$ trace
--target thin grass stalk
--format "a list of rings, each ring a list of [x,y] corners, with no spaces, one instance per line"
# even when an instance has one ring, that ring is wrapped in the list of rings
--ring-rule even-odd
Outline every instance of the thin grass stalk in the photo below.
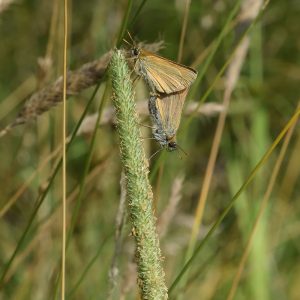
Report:
[[[137,9],[135,14],[134,15],[131,19],[131,22],[130,22],[128,27],[130,28],[131,27],[135,24],[136,20],[144,6],[148,0],[142,0],[142,1]]]
[[[201,105],[201,104],[205,102],[215,86],[218,81],[228,67],[235,54],[236,49],[237,49],[240,44],[244,39],[244,37],[248,35],[251,31],[256,23],[259,21],[266,9],[270,1],[271,0],[265,0],[261,9],[259,13],[255,19],[253,21],[247,28],[244,33],[240,37],[236,47],[232,52],[215,77],[213,81],[209,87],[204,94],[198,101],[198,105],[195,109],[194,113],[191,113],[190,117],[188,119],[185,123],[183,127],[183,131],[186,131],[191,122],[195,116],[197,111]],[[193,89],[196,85],[196,83],[199,79],[201,74],[199,73],[197,77],[196,81],[192,88],[190,93],[189,94],[189,98],[193,98]]]
[[[268,263],[270,259],[267,233],[269,232],[269,224],[268,215],[261,212],[259,217],[256,221],[260,225],[255,230],[255,236],[248,247],[252,249],[249,254],[248,263],[249,271],[245,285],[245,289],[249,292],[249,297],[255,299],[271,299],[272,273],[272,267]],[[235,208],[237,216],[239,229],[243,238],[243,246],[249,243],[247,240],[255,217],[258,210],[263,210],[258,201],[251,201],[251,199],[261,199],[263,196],[262,192],[265,188],[267,184],[264,170],[257,177],[253,184],[253,188],[247,192],[248,202],[245,206],[237,204]],[[250,165],[254,165],[268,145],[269,128],[267,124],[267,119],[269,113],[261,103],[261,99],[254,100],[258,105],[256,112],[250,115],[248,121],[251,123],[249,135],[256,142],[249,146],[249,161]],[[262,20],[254,26],[250,36],[251,41],[249,49],[249,63],[248,67],[249,73],[249,83],[251,87],[263,87],[265,83],[264,76],[263,50],[262,39],[263,32],[262,27]],[[248,0],[244,2],[244,11],[253,13],[258,12],[263,2],[262,0]]]
[[[39,116],[48,111],[62,101],[63,85],[63,79],[61,75],[56,81],[41,89],[32,95],[25,103],[18,114],[17,118],[0,131],[0,137],[5,135],[16,126],[27,123],[30,121],[34,120]],[[100,58],[84,65],[75,71],[69,71],[67,75],[67,96],[73,96],[79,93],[85,89],[97,84],[104,78],[105,72],[111,55],[111,51],[109,51]]]
[[[117,41],[117,47],[119,47],[121,45],[127,26],[133,3],[133,1],[132,0],[128,0],[127,6],[125,14],[123,18],[122,24],[120,30]]]
[[[90,169],[91,164],[96,142],[97,135],[98,129],[98,125],[100,121],[102,114],[105,102],[106,96],[107,98],[107,93],[110,92],[110,86],[106,85],[102,100],[100,104],[98,109],[97,120],[96,119],[94,130],[92,134],[92,137],[88,152],[88,156],[85,163],[80,183],[80,187],[79,194],[77,198],[75,207],[71,220],[70,229],[68,233],[67,240],[67,248],[68,248],[70,240],[72,236],[75,225],[78,218],[78,216],[82,202],[85,189],[86,178]]]
[[[119,278],[120,271],[119,260],[122,251],[123,245],[123,240],[124,236],[123,235],[124,227],[126,223],[126,200],[127,196],[126,194],[125,177],[124,172],[122,172],[120,182],[120,198],[117,212],[115,220],[114,246],[114,250],[111,262],[110,269],[108,273],[109,281],[110,286],[107,299],[115,299],[117,294],[116,295],[117,289],[117,282]]]
[[[279,195],[278,198],[287,201],[292,199],[292,194],[295,190],[297,187],[297,181],[299,178],[300,170],[298,166],[299,159],[300,139],[300,131],[299,131],[294,145],[291,151],[290,157],[287,163],[286,170],[284,170],[284,173],[282,177],[282,181],[280,184],[278,195]],[[282,224],[277,220],[276,220],[278,231],[275,233],[279,236],[281,234]]]
[[[187,25],[189,13],[190,8],[191,0],[186,0],[183,21],[181,33],[179,47],[177,61],[180,62],[181,62],[183,53],[183,49],[184,43],[187,27]]]
[[[6,282],[10,280],[10,279],[15,273],[19,268],[20,264],[25,260],[32,251],[36,249],[37,245],[40,241],[47,233],[44,233],[50,231],[51,227],[58,217],[58,213],[59,213],[58,209],[61,207],[62,201],[59,200],[54,206],[52,211],[47,214],[43,219],[38,221],[38,222],[31,230],[31,232],[36,232],[36,233],[32,240],[31,239],[23,250],[19,254],[14,261],[9,271],[6,276]],[[103,170],[105,164],[102,164],[97,167],[95,167],[88,177],[87,182],[90,183],[95,177],[99,176],[99,172]],[[79,192],[79,188],[77,188],[68,196],[67,201],[68,203],[72,202]]]
[[[240,71],[243,65],[248,49],[249,42],[246,38],[243,43],[239,45],[238,49],[236,51],[235,59],[233,59],[229,67],[226,78],[226,87],[224,93],[222,105],[224,106],[224,110],[220,114],[218,120],[217,126],[215,132],[212,146],[208,161],[206,168],[204,177],[203,181],[198,198],[198,202],[194,218],[194,220],[190,238],[187,250],[185,256],[185,261],[187,261],[193,253],[197,239],[197,237],[200,231],[203,216],[208,196],[217,158],[219,151],[228,111],[231,100],[232,91],[233,92],[239,77]],[[182,285],[186,284],[187,280],[187,275],[182,283]]]
[[[87,275],[90,270],[94,265],[97,261],[104,247],[113,235],[112,231],[111,233],[108,234],[103,240],[95,254],[87,264],[85,268],[83,270],[78,279],[72,288],[67,294],[67,298],[69,299],[73,299],[75,293],[78,289],[84,280],[87,279]]]
[[[228,17],[221,32],[217,38],[215,43],[213,44],[212,49],[209,54],[194,83],[189,94],[189,99],[194,98],[200,83],[206,73],[207,70],[209,66],[221,43],[228,32],[228,28],[230,27],[230,24],[236,14],[237,13],[241,3],[241,0],[237,0]]]
[[[200,230],[201,223],[208,195],[215,165],[217,158],[224,128],[232,93],[237,82],[239,75],[241,69],[248,50],[249,40],[245,39],[243,43],[239,46],[236,52],[236,59],[232,61],[227,76],[227,85],[226,89],[224,93],[223,105],[224,109],[219,116],[218,122],[210,155],[207,166],[206,171],[201,190],[198,201],[198,205],[196,211],[195,218],[191,235],[188,253],[187,252],[187,257],[190,256],[195,244],[197,236]]]
[[[74,211],[73,211],[70,223],[70,227],[68,233],[67,232],[66,249],[68,250],[71,239],[74,229],[76,222],[77,221],[85,190],[86,179],[88,175],[88,173],[91,163],[98,130],[98,124],[100,121],[104,105],[106,94],[107,96],[107,91],[109,90],[108,86],[106,86],[105,91],[98,109],[97,119],[95,125],[93,133],[92,138],[88,152],[88,156],[85,163],[80,183],[79,192],[76,201]],[[57,290],[58,286],[59,279],[62,274],[61,272],[58,276],[55,286],[55,290]]]
[[[213,48],[212,50],[209,54],[207,60],[206,60],[204,65],[201,69],[194,84],[193,85],[189,94],[189,99],[194,97],[197,89],[207,69],[222,41],[225,36],[228,32],[228,28],[240,5],[241,0],[237,0],[225,24],[224,28],[221,32],[217,39],[216,43],[213,44]],[[206,94],[205,95],[206,98],[201,98],[201,102],[205,100],[208,96],[212,90],[212,89],[219,78],[218,75],[221,76],[227,67],[229,65],[225,63],[225,65],[218,74],[213,84]],[[157,165],[163,158],[164,156],[164,152],[160,157],[160,159],[156,161],[153,167],[153,170],[151,171],[150,180],[154,177],[159,169]],[[199,110],[200,104],[200,102],[199,102],[196,109],[186,123],[183,131],[186,131],[188,126],[195,115],[195,112]],[[188,14],[184,15],[187,19]],[[187,3],[188,8],[190,4]],[[187,12],[187,7],[186,10]]]
[[[282,146],[277,160],[272,172],[269,182],[268,186],[264,195],[261,203],[252,229],[245,247],[245,249],[239,263],[238,268],[232,283],[230,290],[226,299],[229,300],[233,300],[241,278],[241,276],[248,258],[254,238],[258,228],[259,223],[267,206],[269,202],[270,196],[273,190],[275,182],[279,173],[284,158],[289,144],[296,125],[297,119],[287,133]],[[300,107],[298,104],[298,108]]]
[[[298,186],[298,182],[300,173],[299,166],[299,160],[300,138],[300,130],[297,131],[297,136],[294,143],[290,150],[289,159],[287,160],[285,169],[281,175],[282,179],[279,185],[278,191],[276,195],[278,196],[277,199],[281,199],[281,203],[285,205],[289,205],[290,209],[293,210],[293,206],[289,203],[293,198],[293,194]],[[281,213],[272,215],[271,224],[276,224],[275,228],[275,232],[272,237],[272,244],[275,245],[282,243],[282,242],[288,234],[286,233],[286,229],[284,225],[286,221],[290,216],[286,213],[291,210],[285,210],[281,209]]]
[[[83,189],[86,178],[86,173],[90,164],[89,160],[90,160],[89,156],[86,162],[84,173],[80,184],[80,188],[75,207],[75,210],[72,215],[70,228],[68,234],[66,244],[67,249],[71,237],[75,222],[77,218],[79,210],[81,204],[81,200],[83,193]],[[87,106],[72,135],[71,140],[72,141],[78,131],[87,112],[87,110],[92,102],[100,86],[100,84],[98,84]],[[54,293],[53,292],[54,297],[52,298],[56,299],[57,292],[58,288],[58,285],[61,274],[61,272],[59,272],[53,289]],[[95,141],[95,136],[94,136],[91,143],[89,151],[89,155],[91,156],[92,149]],[[101,113],[103,106],[102,101],[100,104],[98,113],[98,117],[100,120]],[[94,134],[96,134],[97,126],[95,128]],[[62,159],[59,163],[60,164],[62,163]],[[106,74],[105,72],[104,75]]]
[[[210,154],[207,165],[204,178],[198,199],[198,203],[196,211],[189,243],[188,248],[186,252],[185,258],[186,262],[192,254],[194,250],[197,238],[199,232],[208,196],[218,154],[223,132],[231,99],[232,92],[233,92],[238,80],[241,69],[245,60],[246,55],[248,51],[249,43],[249,37],[245,37],[241,44],[238,44],[237,48],[234,52],[234,58],[232,59],[227,72],[224,95],[222,104],[224,109],[219,116],[217,125]],[[232,18],[233,14],[226,23],[229,24],[229,20]],[[186,279],[182,284],[186,283],[187,277]],[[240,16],[243,12],[243,9],[240,14]],[[239,4],[237,1],[237,5]]]
[[[227,206],[220,215],[219,219],[215,221],[211,228],[202,240],[195,249],[194,253],[191,257],[186,263],[178,275],[173,282],[169,290],[169,294],[171,294],[183,276],[189,268],[191,264],[195,259],[203,247],[216,230],[233,206],[235,202],[246,188],[250,185],[254,179],[257,173],[260,169],[267,161],[274,150],[282,140],[288,131],[298,119],[300,115],[300,109],[298,109],[293,115],[278,135],[275,140],[259,161],[256,165],[252,170],[242,185],[236,193],[232,198]]]
[[[65,298],[66,271],[66,244],[67,222],[67,186],[67,152],[66,147],[67,141],[67,64],[68,30],[68,0],[64,0],[64,36],[63,59],[63,108],[62,115],[63,119],[62,126],[62,245],[61,252],[62,256],[61,265],[61,271],[62,275],[61,280],[61,299],[64,300]]]
[[[138,126],[138,118],[135,109],[134,94],[130,77],[130,73],[124,57],[120,51],[116,50],[112,57],[110,69],[112,81],[113,97],[117,118],[118,130],[120,141],[121,160],[123,165],[126,181],[129,216],[133,227],[132,231],[136,244],[136,259],[138,275],[138,282],[140,289],[142,299],[168,299],[167,288],[165,282],[165,274],[162,265],[162,260],[158,237],[156,230],[156,217],[154,216],[152,204],[153,196],[150,184],[148,178],[148,163],[143,149]]]
[[[12,263],[19,252],[25,240],[33,222],[39,210],[39,209],[46,197],[62,164],[62,159],[60,159],[53,173],[49,178],[49,182],[46,188],[44,189],[42,194],[38,196],[38,198],[36,202],[37,204],[33,211],[23,232],[20,238],[14,251],[8,261],[3,268],[3,272],[0,277],[0,290],[5,282],[7,274],[10,268]],[[67,146],[67,152],[71,145],[82,122],[88,111],[97,92],[99,88],[100,84],[98,84],[85,109],[71,136],[69,144]]]
[[[5,118],[15,109],[16,109],[22,100],[23,99],[27,98],[29,95],[33,93],[36,87],[37,83],[37,81],[36,76],[32,75],[31,75],[27,78],[5,98],[1,99],[0,106],[0,120],[4,119]]]
[[[0,208],[0,218],[2,218],[23,194],[30,185],[35,178],[37,178],[41,171],[47,166],[49,162],[55,158],[60,152],[61,154],[61,147],[59,146],[42,161],[35,171],[31,174],[22,186],[16,191],[12,197],[10,197],[3,207]]]

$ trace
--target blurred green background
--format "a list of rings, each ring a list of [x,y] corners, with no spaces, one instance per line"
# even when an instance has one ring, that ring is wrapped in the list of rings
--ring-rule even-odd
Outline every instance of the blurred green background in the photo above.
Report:
[[[248,34],[249,45],[230,100],[225,126],[221,133],[221,140],[203,215],[196,237],[199,243],[230,201],[296,110],[300,93],[300,30],[299,25],[300,1],[271,1]],[[116,45],[127,12],[129,16],[126,28],[136,40],[151,43],[164,40],[164,47],[159,54],[177,61],[184,19],[187,23],[182,52],[182,63],[196,68],[202,76],[191,89],[186,108],[201,101],[222,107],[227,85],[228,73],[219,73],[225,64],[234,64],[231,54],[241,44],[240,40],[247,27],[255,21],[250,12],[260,1],[241,1],[246,7],[235,14],[231,21],[226,23],[237,1],[184,1],[69,1],[69,69],[74,70],[86,63],[100,57]],[[61,104],[32,122],[15,128],[0,140],[1,165],[0,228],[0,241],[1,299],[57,299],[60,287],[56,284],[60,269],[61,241],[61,170],[33,219],[32,214],[53,172],[59,156],[49,161],[49,155],[61,144]],[[112,118],[97,131],[95,147],[91,153],[91,133],[77,136],[68,152],[68,229],[78,204],[78,192],[82,183],[81,203],[67,254],[67,299],[138,299],[134,257],[134,245],[130,223],[126,216],[114,261],[116,219],[121,193],[120,181],[122,168],[119,157],[118,140]],[[178,143],[188,154],[162,151],[150,161],[150,178],[155,198],[154,206],[160,230],[164,266],[169,287],[181,270],[187,257],[194,220],[220,112],[211,106],[207,106],[208,112],[199,114],[184,112],[178,134]],[[300,140],[299,125],[295,126],[266,207],[259,219],[259,223],[234,299],[300,299],[299,279],[300,275],[300,209],[299,198]],[[58,78],[62,73],[63,51],[63,2],[58,0],[48,1],[20,0],[0,2],[0,122],[1,128],[12,122],[29,96]],[[253,181],[236,201],[233,207],[198,254],[185,276],[171,293],[172,299],[227,299],[232,283],[278,159],[281,143],[256,174]],[[91,87],[68,101],[68,133],[72,132],[96,87]],[[107,80],[103,80],[88,114],[96,113],[104,95],[106,111],[112,105],[109,93],[104,93]],[[149,128],[141,127],[146,152],[149,158],[159,147],[152,139]],[[148,92],[141,79],[136,84],[137,101],[145,101]],[[113,259],[118,272],[112,281],[109,276]],[[87,176],[83,172],[90,154],[91,163]],[[150,124],[146,111],[141,114],[142,123]],[[14,203],[3,213],[3,209],[10,200]],[[29,221],[31,226],[20,243]],[[220,41],[220,33],[226,31]]]

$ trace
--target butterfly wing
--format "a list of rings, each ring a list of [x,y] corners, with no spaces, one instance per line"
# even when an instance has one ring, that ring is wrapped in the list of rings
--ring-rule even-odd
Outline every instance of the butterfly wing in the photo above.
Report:
[[[180,92],[168,95],[160,96],[156,97],[156,105],[157,109],[160,119],[162,128],[165,133],[167,137],[171,138],[171,137],[175,136],[179,126],[182,112],[184,103],[188,92],[188,88]]]
[[[152,53],[142,50],[139,56],[138,61],[140,72],[143,76],[147,82],[153,92],[168,94],[176,92],[181,91],[188,88],[193,83],[197,76],[197,72],[191,68],[176,63]]]

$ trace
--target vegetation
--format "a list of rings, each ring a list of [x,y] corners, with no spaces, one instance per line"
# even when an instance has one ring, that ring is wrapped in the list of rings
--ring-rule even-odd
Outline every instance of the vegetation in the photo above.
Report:
[[[299,299],[300,251],[298,222],[300,213],[299,196],[299,127],[296,123],[300,113],[298,88],[300,76],[299,61],[299,6],[297,2],[207,0],[199,1],[182,0],[178,1],[69,1],[68,69],[67,86],[67,202],[66,299],[136,299],[144,285],[144,277],[137,273],[140,226],[133,221],[132,203],[140,194],[130,199],[122,173],[131,165],[126,150],[129,142],[119,126],[120,138],[117,133],[113,99],[123,94],[123,88],[118,96],[108,71],[111,56],[115,48],[129,47],[122,39],[130,40],[127,31],[147,48],[167,58],[198,69],[198,77],[189,92],[178,133],[177,142],[187,155],[180,150],[171,152],[163,150],[152,156],[160,148],[152,137],[147,104],[150,92],[140,77],[133,82],[143,148],[136,142],[137,154],[144,149],[149,162],[149,177],[152,193],[143,176],[140,184],[150,200],[153,191],[153,211],[157,220],[156,232],[159,237],[160,249],[154,256],[162,261],[161,281],[157,283],[164,290],[164,272],[170,299]],[[60,299],[61,281],[62,209],[62,173],[61,169],[62,117],[64,16],[62,1],[0,1],[0,125],[1,177],[0,218],[1,250],[0,267],[0,299]],[[120,158],[120,145],[124,156]]]

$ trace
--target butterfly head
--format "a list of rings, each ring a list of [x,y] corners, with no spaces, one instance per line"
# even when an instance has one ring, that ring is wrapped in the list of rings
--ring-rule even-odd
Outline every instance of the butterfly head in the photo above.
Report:
[[[134,58],[138,58],[140,54],[140,48],[139,48],[135,45],[134,44],[131,50],[131,56]]]
[[[175,135],[171,137],[166,136],[166,141],[165,148],[168,149],[166,150],[171,152],[177,150],[177,146],[178,146],[176,141],[176,137]]]
[[[167,145],[167,149],[166,147],[167,151],[169,151],[171,152],[177,150],[177,144],[174,140],[173,142],[169,142]]]
[[[180,151],[186,155],[187,155],[187,154],[179,144],[177,144],[176,139],[176,135],[174,135],[171,137],[166,136],[167,145],[166,143],[165,147],[167,150],[167,151],[171,152],[179,149]]]
[[[164,132],[166,131],[157,128],[153,131],[153,135],[156,140],[156,142],[157,140],[163,149],[164,147],[167,151],[171,152],[177,150],[177,147],[178,145],[176,141],[176,137],[175,135],[169,136]]]

